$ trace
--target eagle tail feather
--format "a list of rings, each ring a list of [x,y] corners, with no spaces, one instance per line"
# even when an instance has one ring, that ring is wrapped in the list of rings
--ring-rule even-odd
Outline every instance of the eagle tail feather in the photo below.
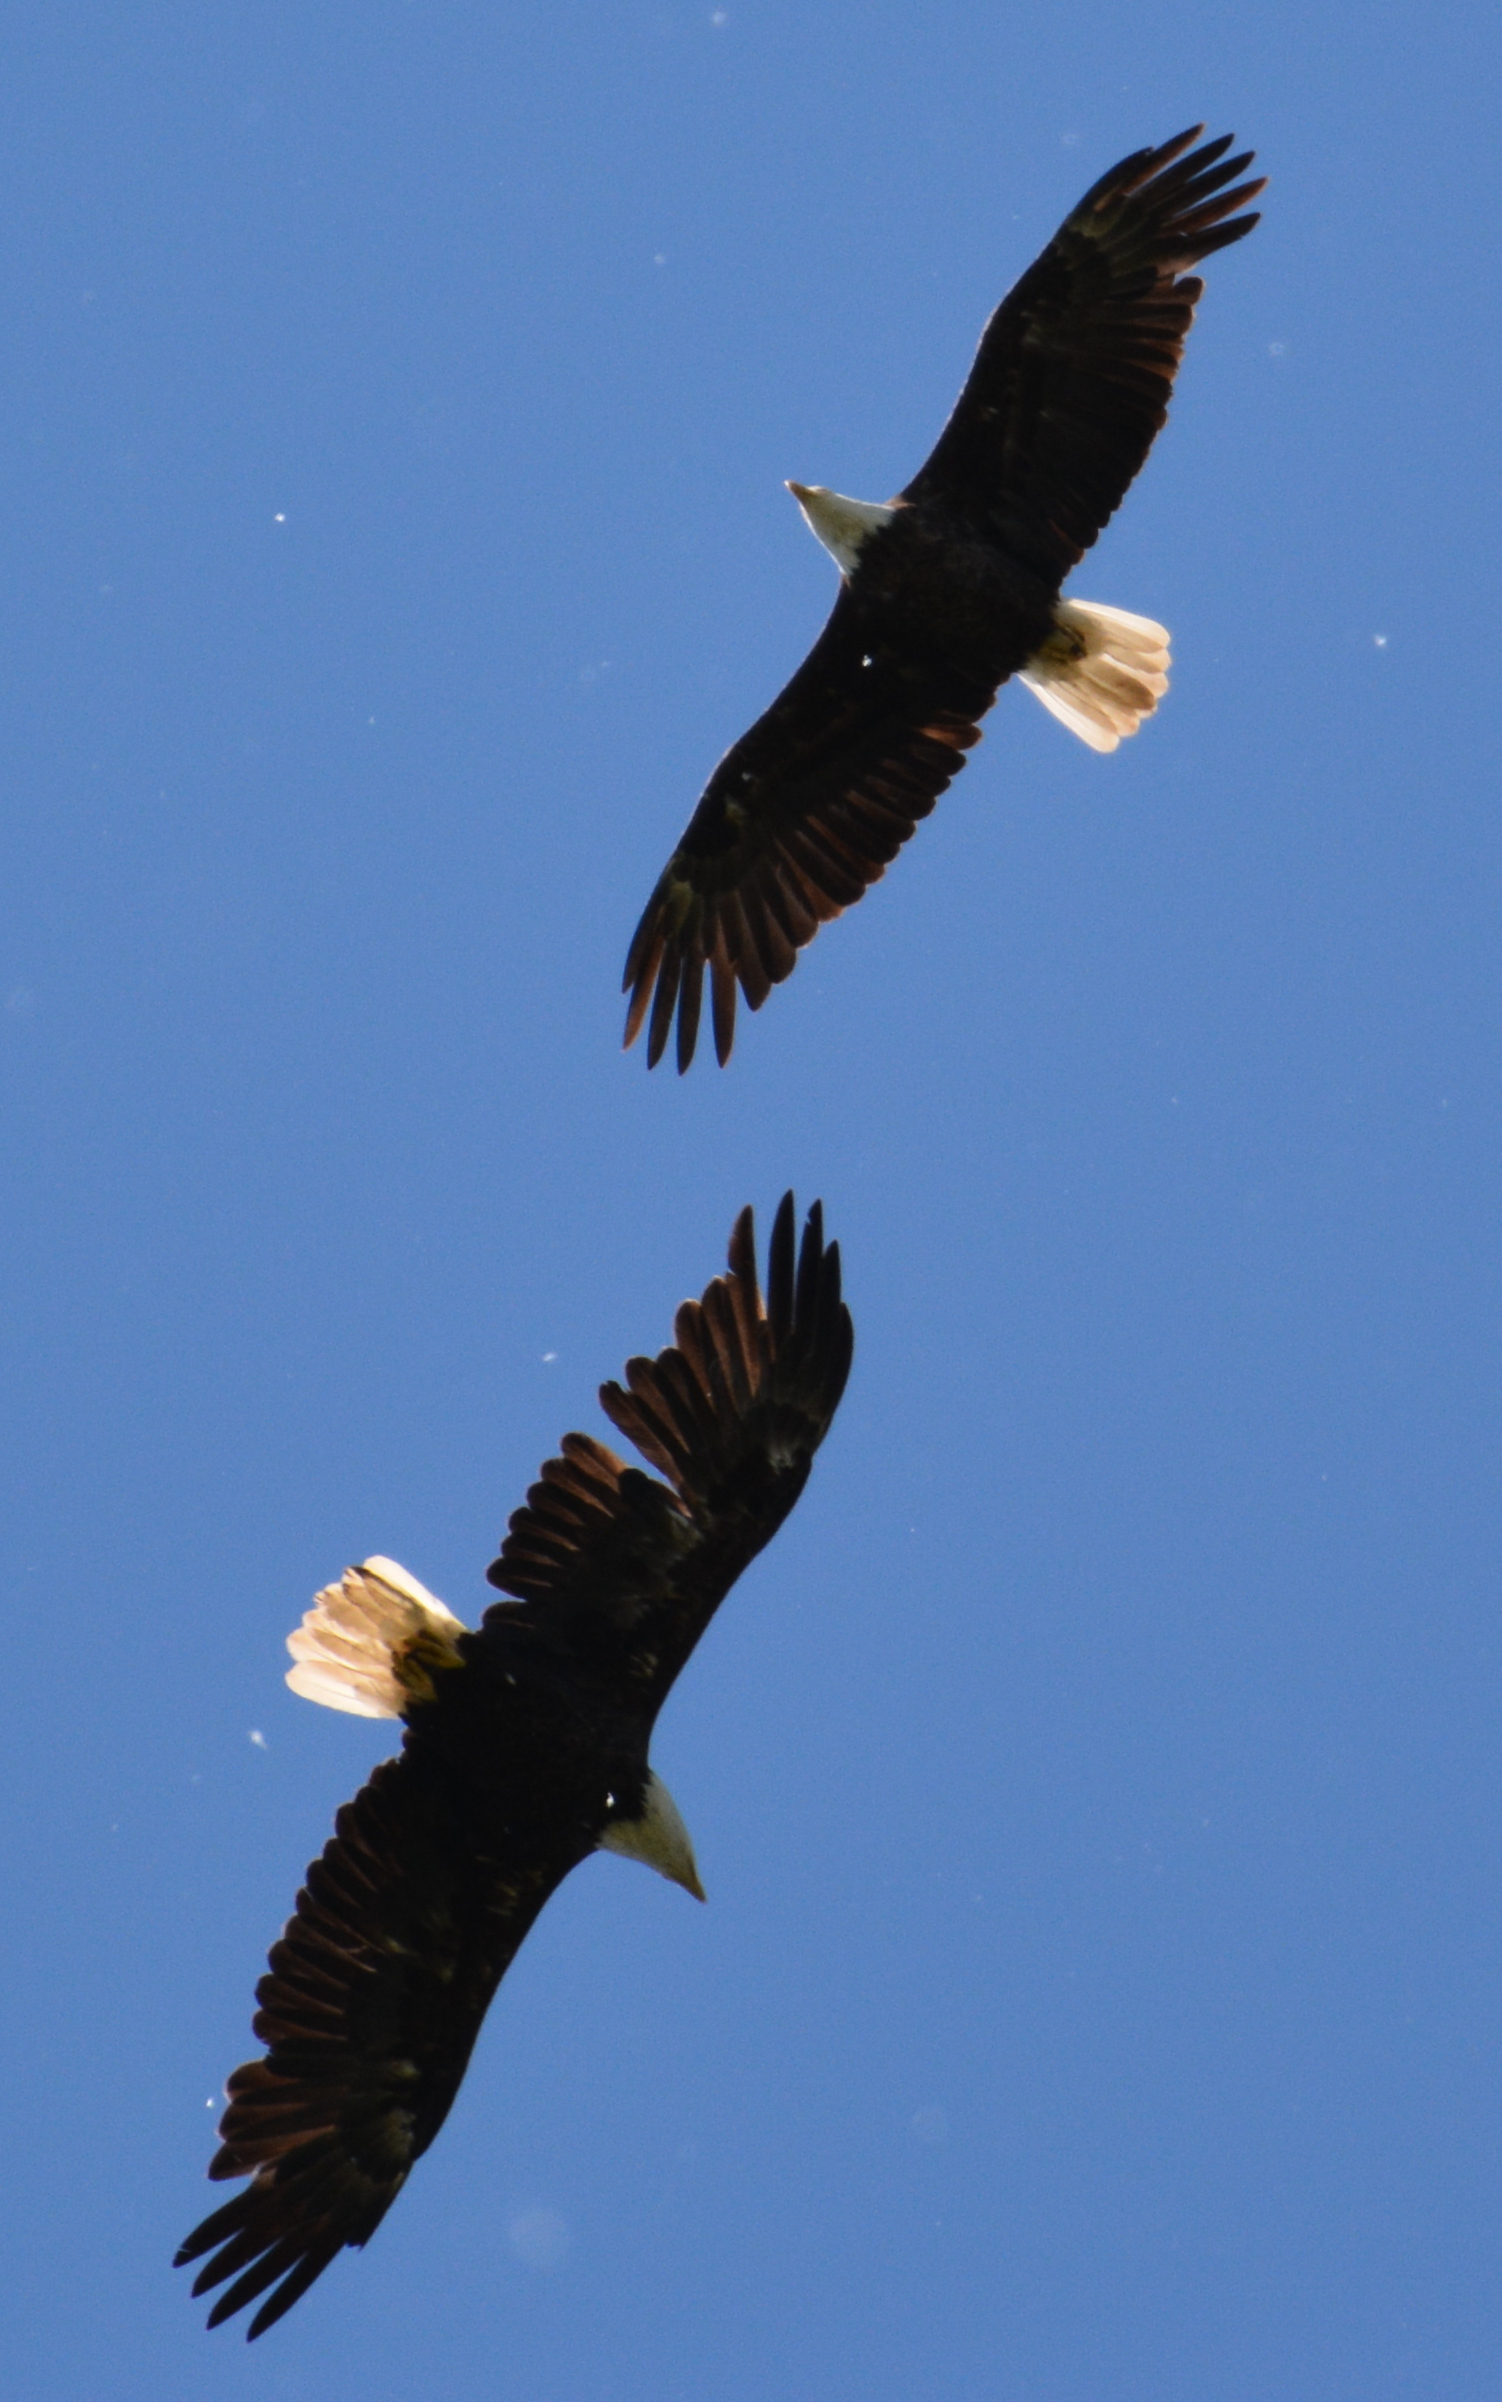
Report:
[[[1100,604],[1068,599],[1056,603],[1054,631],[1019,672],[1019,678],[1054,716],[1094,750],[1107,753],[1140,728],[1168,687],[1169,633],[1155,621]]]
[[[466,1631],[462,1622],[396,1562],[377,1556],[346,1570],[339,1584],[323,1589],[286,1644],[296,1664],[286,1675],[288,1686],[303,1697],[326,1706],[366,1717],[402,1717],[415,1701],[432,1699],[431,1670],[462,1665],[456,1639]]]

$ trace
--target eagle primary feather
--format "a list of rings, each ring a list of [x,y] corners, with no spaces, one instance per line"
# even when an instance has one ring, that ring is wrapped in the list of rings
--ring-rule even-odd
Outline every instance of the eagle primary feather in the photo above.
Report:
[[[679,1072],[695,1054],[707,971],[718,1060],[731,1053],[738,990],[754,1011],[791,971],[800,948],[876,881],[961,768],[1002,683],[1019,672],[1062,721],[1097,749],[1111,749],[1152,711],[1167,683],[1167,634],[1150,621],[1060,596],[1060,585],[1114,512],[1161,427],[1202,280],[1185,270],[1249,233],[1258,216],[1231,213],[1262,190],[1262,179],[1236,184],[1252,153],[1228,159],[1229,135],[1195,149],[1200,126],[1157,148],[1134,152],[1090,189],[988,322],[971,374],[929,460],[892,504],[857,503],[819,487],[792,486],[812,526],[842,565],[842,586],[824,631],[789,685],[718,765],[638,925],[625,966],[628,1047],[646,1024],[648,1065],[662,1057],[676,1013]]]
[[[569,1871],[597,1847],[621,1851],[700,1892],[686,1829],[647,1761],[652,1723],[724,1594],[793,1508],[843,1392],[854,1343],[835,1244],[826,1245],[816,1203],[797,1248],[791,1194],[776,1212],[765,1302],[758,1286],[751,1211],[735,1222],[727,1273],[678,1310],[674,1344],[600,1390],[605,1413],[662,1475],[645,1475],[588,1435],[569,1434],[515,1515],[488,1579],[504,1593],[472,1633],[396,1563],[376,1557],[323,1593],[289,1642],[297,1662],[287,1681],[330,1706],[405,1719],[404,1746],[341,1811],[260,1981],[254,2031],[267,2053],[234,2071],[210,2177],[251,2182],[188,2236],[178,2262],[203,2259],[194,2294],[223,2285],[210,2326],[266,2295],[248,2329],[253,2338],[287,2311],[344,2246],[366,2243],[447,2116],[493,1993],[538,1913]]]

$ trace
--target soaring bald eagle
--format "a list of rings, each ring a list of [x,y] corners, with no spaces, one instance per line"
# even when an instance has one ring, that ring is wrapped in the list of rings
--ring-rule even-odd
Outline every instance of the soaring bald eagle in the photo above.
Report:
[[[789,484],[812,530],[840,565],[843,585],[824,631],[790,684],[718,765],[641,919],[626,962],[628,1048],[649,1014],[648,1066],[662,1056],[676,1008],[679,1072],[694,1054],[707,966],[719,1062],[732,1050],[738,985],[753,1011],[792,970],[798,950],[877,879],[960,769],[1001,684],[1015,674],[1090,747],[1107,752],[1151,714],[1167,685],[1168,633],[1149,619],[1059,595],[1062,582],[1114,513],[1160,429],[1202,281],[1184,270],[1246,235],[1259,218],[1230,212],[1262,190],[1265,178],[1232,186],[1254,154],[1226,159],[1230,135],[1193,150],[1200,126],[1159,147],[1135,152],[1097,181],[989,321],[970,376],[934,451],[913,481],[889,503],[859,502],[818,485]]]
[[[192,2287],[195,2296],[234,2277],[208,2318],[212,2327],[273,2287],[248,2328],[252,2339],[283,2315],[346,2245],[364,2245],[447,2117],[494,1990],[551,1893],[597,1847],[643,1861],[703,1899],[691,1842],[674,1802],[647,1759],[655,1717],[722,1598],[793,1508],[843,1392],[854,1341],[834,1243],[824,1246],[820,1206],[811,1209],[796,1262],[792,1194],[774,1220],[765,1304],[759,1294],[751,1210],[732,1229],[728,1272],[677,1311],[674,1344],[600,1389],[605,1414],[668,1481],[646,1475],[585,1434],[569,1434],[516,1514],[488,1580],[507,1595],[472,1632],[395,1562],[373,1557],[321,1593],[290,1641],[293,1689],[332,1708],[405,1720],[403,1747],[340,1812],[258,1987],[254,2030],[268,2052],[234,2071],[210,2178],[253,2181],[188,2236],[177,2263],[214,2253]]]

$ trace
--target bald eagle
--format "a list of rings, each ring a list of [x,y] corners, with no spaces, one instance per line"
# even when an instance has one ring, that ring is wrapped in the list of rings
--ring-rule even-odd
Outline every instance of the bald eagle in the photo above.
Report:
[[[213,2327],[273,2287],[248,2328],[252,2339],[283,2315],[346,2245],[364,2246],[449,2113],[493,1992],[543,1906],[571,1869],[599,1847],[642,1861],[703,1899],[693,1848],[678,1809],[647,1758],[654,1719],[721,1600],[793,1508],[843,1392],[854,1342],[835,1244],[824,1245],[820,1206],[811,1209],[796,1258],[792,1194],[773,1224],[765,1303],[759,1293],[751,1210],[735,1222],[726,1273],[676,1313],[674,1344],[600,1389],[604,1413],[668,1481],[644,1474],[588,1435],[569,1434],[516,1514],[488,1580],[506,1595],[472,1632],[396,1562],[373,1557],[321,1593],[290,1641],[293,1689],[333,1708],[405,1721],[403,1746],[340,1811],[259,1984],[254,2030],[268,2052],[233,2072],[210,2178],[252,2181],[187,2237],[178,2264],[212,2254],[193,2287],[195,2296],[233,2278],[208,2319]]]
[[[1231,135],[1193,149],[1203,126],[1125,159],[1094,184],[988,322],[974,366],[939,442],[919,474],[889,503],[859,502],[818,485],[789,484],[812,530],[841,567],[842,587],[824,631],[790,684],[718,765],[639,923],[625,966],[627,1048],[649,1016],[648,1066],[662,1056],[676,1009],[679,1072],[694,1056],[707,966],[717,1055],[723,1065],[732,1049],[738,987],[755,1011],[823,923],[860,899],[959,771],[1001,684],[1015,673],[1082,741],[1104,752],[1135,731],[1167,688],[1168,633],[1150,619],[1060,595],[1061,584],[1113,515],[1160,429],[1202,281],[1184,270],[1249,233],[1258,214],[1231,215],[1266,179],[1234,184],[1254,154],[1225,158]]]

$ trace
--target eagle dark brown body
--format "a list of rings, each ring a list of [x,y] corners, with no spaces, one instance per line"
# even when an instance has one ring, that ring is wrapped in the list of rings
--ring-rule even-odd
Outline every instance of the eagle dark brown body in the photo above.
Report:
[[[1160,430],[1202,281],[1184,270],[1251,231],[1256,214],[1232,215],[1263,183],[1234,183],[1252,154],[1226,159],[1230,136],[1193,150],[1197,127],[1157,149],[1133,153],[1094,185],[989,321],[969,380],[929,461],[892,503],[858,503],[820,487],[790,487],[842,569],[842,587],[822,635],[783,693],[719,764],[640,921],[626,961],[627,1045],[647,1025],[649,1066],[662,1056],[676,1015],[679,1071],[694,1057],[707,972],[718,1059],[730,1056],[739,990],[754,1011],[793,968],[798,950],[873,883],[958,772],[1002,683],[1017,674],[1092,748],[1110,749],[1149,715],[1167,684],[1167,634],[1149,620],[1061,597],[1061,585],[1115,510]]]
[[[1052,629],[1055,594],[1047,579],[1003,552],[981,527],[958,521],[946,503],[919,498],[902,500],[890,523],[876,530],[863,547],[851,588],[868,631],[885,650],[897,645],[914,655],[928,654],[937,673],[941,665],[969,674],[980,684],[995,687],[1036,652]]]

